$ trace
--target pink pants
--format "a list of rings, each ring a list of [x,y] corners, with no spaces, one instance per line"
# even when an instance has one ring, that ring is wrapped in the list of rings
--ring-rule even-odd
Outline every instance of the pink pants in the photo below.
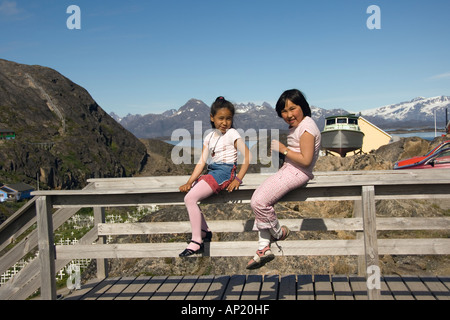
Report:
[[[198,205],[198,202],[214,194],[214,192],[208,183],[204,180],[200,180],[194,185],[186,195],[184,199],[185,204],[188,212],[191,226],[192,234],[192,240],[202,244],[202,229],[209,232],[208,226],[204,217]],[[191,244],[187,248],[196,247]],[[196,250],[197,248],[193,248]]]
[[[251,206],[255,215],[255,222],[253,230],[273,229],[277,227],[278,223],[278,219],[273,206],[287,193],[302,186],[308,182],[311,178],[303,172],[289,163],[285,163],[277,172],[262,183],[255,191],[251,200]]]

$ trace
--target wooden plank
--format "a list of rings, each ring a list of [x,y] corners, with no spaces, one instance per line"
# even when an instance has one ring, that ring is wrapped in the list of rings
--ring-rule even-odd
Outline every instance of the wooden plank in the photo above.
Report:
[[[0,274],[2,274],[11,267],[25,255],[32,250],[38,246],[38,239],[37,230],[34,230],[18,243],[10,250],[1,257],[0,262]],[[78,211],[78,208],[72,208],[68,209],[60,209],[56,211],[53,215],[53,230],[55,230],[59,227],[74,214]]]
[[[450,293],[450,276],[438,276],[439,280],[449,291]]]
[[[57,255],[59,259],[94,258],[140,258],[163,257],[178,257],[178,254],[186,247],[186,243],[181,242],[179,243],[147,243],[125,244],[91,245],[61,246],[56,246]],[[308,256],[327,255],[359,255],[363,253],[361,241],[357,240],[293,240],[283,242],[283,255],[288,256],[295,256],[304,255]],[[379,239],[379,254],[415,255],[432,254],[450,254],[450,239]],[[230,242],[211,242],[209,256],[214,257],[225,257],[252,256],[254,253],[254,241],[232,241]],[[189,258],[198,257],[202,255],[195,255]],[[275,256],[282,253],[274,252]]]
[[[411,255],[426,255],[424,254],[443,255],[450,254],[450,239],[438,238],[434,239],[378,239],[379,254],[383,255],[386,254]]]
[[[6,247],[14,241],[26,230],[32,225],[36,222],[36,206],[35,202],[37,198],[33,197],[24,205],[6,220],[0,224],[0,252]],[[0,269],[0,274],[3,273]]]
[[[180,222],[158,222],[146,223],[142,222],[138,223],[114,224],[99,224],[98,229],[99,235],[103,236],[110,235],[131,235],[154,234],[191,233],[190,221],[182,221]],[[291,231],[313,231],[356,230],[362,230],[362,219],[356,218],[344,218],[340,219],[280,219],[280,224],[288,226]],[[252,232],[254,222],[253,218],[248,220],[213,220],[208,222],[209,228],[215,232]],[[441,219],[435,223],[441,222]],[[450,227],[450,218],[449,221],[449,229]]]
[[[392,293],[391,293],[387,284],[383,277],[381,277],[380,282],[381,287],[380,292],[380,300],[394,300],[394,297]]]
[[[407,286],[404,284],[402,279],[400,276],[392,275],[390,276],[384,276],[383,279],[386,283],[389,291],[394,297],[395,300],[414,300],[414,298]]]
[[[435,300],[435,298],[428,289],[418,276],[402,276],[402,278],[404,282],[408,287],[411,293],[412,293],[416,300]]]
[[[375,187],[376,199],[395,199],[426,199],[430,200],[433,199],[446,198],[450,195],[450,191],[448,187],[449,182],[447,177],[447,182],[441,183],[433,183],[433,181],[416,181],[415,184],[405,184],[400,181],[396,184],[391,185],[387,184],[383,185],[376,185]]]
[[[242,291],[241,300],[258,300],[263,280],[263,277],[260,275],[248,275],[246,280],[245,285]]]
[[[314,275],[288,275],[280,277],[276,275],[267,276],[255,275],[239,275],[237,276],[215,276],[156,277],[152,278],[148,277],[128,278],[123,284],[119,278],[106,279],[102,281],[95,279],[83,285],[82,289],[74,292],[65,298],[68,300],[113,298],[118,299],[148,299],[153,293],[158,292],[158,299],[176,299],[199,300],[203,298],[205,293],[209,293],[208,299],[226,299],[229,293],[233,299],[252,300],[256,299],[265,300],[270,300],[294,298],[296,293],[298,300],[313,299],[353,299],[353,297],[358,300],[367,299],[367,292],[364,278],[353,275],[332,275]],[[435,299],[449,300],[450,290],[444,283],[448,283],[449,277],[422,276],[424,277],[408,276],[401,277],[397,276],[387,276],[381,279],[381,299],[385,300],[400,299],[421,300]],[[297,286],[293,285],[297,277]]]
[[[0,252],[14,240],[15,240],[32,225],[36,222],[36,203],[37,197],[33,197],[23,206],[5,221],[0,226]],[[64,223],[73,213],[67,212],[55,212],[53,215],[53,224],[54,230]],[[35,231],[28,235],[27,234],[28,243],[24,246],[31,249],[37,246],[37,239],[35,240],[32,235]],[[93,188],[93,184],[89,184],[83,189],[87,190]],[[0,274],[4,273],[4,269],[0,268]],[[15,244],[14,249],[17,249],[19,244]],[[5,257],[5,254],[2,258],[2,261]],[[17,262],[21,257],[16,260]],[[6,269],[10,267],[9,265]]]
[[[88,182],[93,184],[96,189],[116,189],[125,186],[132,188],[140,188],[144,187],[149,188],[177,188],[187,182],[190,176],[170,176],[169,180],[167,176],[152,176],[150,177],[135,177],[113,178],[101,178],[87,179]]]
[[[162,257],[178,257],[178,254],[186,247],[186,243],[181,242],[179,243],[148,243],[126,244],[88,245],[66,246],[56,246],[57,255],[61,259],[90,258],[139,258]],[[357,240],[296,240],[283,242],[283,253],[274,252],[275,255],[283,255],[287,256],[298,255],[361,255],[363,251],[361,242]],[[219,257],[254,256],[255,246],[254,241],[232,241],[230,242],[210,242],[210,256],[215,257]],[[194,258],[201,255],[195,255],[189,258]]]
[[[277,275],[265,275],[264,278],[263,284],[261,288],[260,296],[260,300],[273,300],[277,299],[278,294],[279,280],[279,276]]]
[[[185,300],[188,295],[195,284],[199,277],[197,276],[184,276],[178,284],[174,289],[168,298],[168,300]]]
[[[450,217],[431,217],[423,218],[417,217],[409,218],[411,217],[388,218],[380,218],[376,217],[376,223],[377,227],[375,228],[379,231],[392,230],[450,230]]]
[[[111,223],[107,224],[103,223],[98,224],[98,236],[119,235],[167,234],[178,233],[191,233],[190,221],[180,221],[178,222],[153,222],[147,223],[143,222],[133,223]],[[280,219],[280,224],[288,226],[291,231],[334,231],[338,230],[359,231],[363,230],[362,218],[316,218],[312,219]],[[428,218],[376,218],[376,231],[393,230],[450,230],[450,217],[432,217]],[[208,222],[209,228],[215,232],[253,232],[254,218],[247,220],[213,220]]]
[[[369,270],[369,268],[379,268],[378,249],[377,236],[376,223],[375,200],[375,190],[374,186],[362,186],[362,210],[363,216],[364,238],[365,263],[366,270]],[[369,300],[374,300],[379,299],[380,295],[379,289],[374,287],[368,287],[368,296]],[[369,276],[368,274],[365,276]]]
[[[297,299],[300,300],[313,300],[315,299],[314,290],[314,286],[313,279],[312,275],[297,275]]]
[[[335,299],[338,300],[354,300],[354,298],[353,293],[348,280],[347,276],[343,275],[332,275],[332,283],[334,291]]]
[[[435,170],[421,170],[413,173],[412,171],[399,173],[398,171],[373,171],[371,174],[366,171],[349,171],[314,173],[316,177],[308,183],[307,187],[322,186],[334,186],[347,185],[352,186],[375,185],[389,185],[408,184],[413,185],[419,182],[431,184],[440,183],[448,183],[448,170]],[[188,176],[165,176],[163,177],[148,177],[126,178],[90,179],[87,181],[93,184],[96,190],[140,189],[155,190],[171,190],[178,191],[178,187],[183,184],[188,180]],[[267,179],[271,175],[253,174],[247,174],[241,187],[243,189],[254,189]],[[33,195],[46,195],[44,191],[34,191]]]
[[[158,289],[164,282],[167,278],[167,276],[155,276],[148,280],[146,284],[132,297],[132,300],[149,300]]]
[[[446,175],[448,175],[448,169],[434,169],[432,170],[375,170],[343,171],[321,172],[314,172],[314,179],[310,182],[347,183],[360,183],[360,185],[366,184],[367,181],[373,181],[381,185],[387,182],[406,181],[416,182],[420,180],[426,180],[430,181],[437,180],[445,180]],[[105,178],[87,179],[91,183],[98,189],[110,188],[117,189],[124,185],[131,188],[142,187],[150,188],[154,186],[161,186],[165,188],[177,188],[188,180],[189,176],[171,176],[169,177],[154,176],[150,177],[116,178]],[[272,174],[248,173],[244,180],[244,186],[258,186]]]
[[[434,276],[420,276],[420,279],[426,286],[437,300],[450,300],[450,292],[448,288],[440,281],[438,277]]]
[[[87,282],[87,283],[82,285],[80,290],[76,290],[72,292],[71,292],[63,299],[66,300],[83,300],[84,296],[87,294],[102,282],[105,279],[92,279]]]
[[[296,276],[294,275],[287,275],[285,276],[281,276],[279,287],[278,298],[280,300],[296,300],[296,288],[297,284],[296,281]]]
[[[27,299],[31,295],[41,286],[40,275],[40,266],[39,259],[35,259],[29,263],[17,274],[13,278],[0,288],[0,299],[21,300]],[[92,243],[97,237],[95,227],[85,234],[79,242],[81,244]],[[69,263],[71,259],[67,260],[56,260],[55,269],[59,271]]]
[[[208,275],[210,276],[203,276],[198,278],[197,282],[196,282],[186,298],[186,300],[202,300],[208,291],[209,287],[210,287],[213,280],[214,280],[214,276],[212,275]]]
[[[54,247],[53,227],[52,208],[52,204],[49,197],[41,197],[36,201],[37,223],[37,229],[39,254],[41,281],[41,299],[46,300],[55,300],[56,298],[55,261],[56,257]]]
[[[150,300],[166,300],[170,295],[183,278],[182,276],[171,276],[173,277],[168,277],[164,282],[156,291],[150,298]]]
[[[352,292],[355,300],[368,300],[366,278],[361,276],[349,275],[349,280]]]
[[[118,296],[119,296],[121,292],[131,284],[135,279],[135,277],[122,277],[116,282],[96,300],[113,300]]]
[[[244,275],[232,275],[229,281],[223,297],[223,300],[239,300],[241,296],[246,280],[246,276]]]
[[[190,221],[181,221],[179,222],[155,222],[147,223],[141,222],[137,223],[115,224],[99,224],[98,229],[99,235],[103,236],[112,235],[133,235],[152,234],[191,233]],[[346,230],[362,230],[362,219],[358,218],[334,218],[329,219],[280,219],[280,224],[286,225],[293,231],[310,231],[314,230],[321,231]],[[253,218],[248,220],[213,220],[208,222],[209,228],[215,232],[252,232],[254,222]],[[442,222],[442,218],[434,223]],[[450,218],[449,221],[449,229],[450,227]]]
[[[212,282],[207,293],[204,298],[204,300],[222,300],[224,293],[227,288],[228,283],[230,279],[230,276],[216,276]]]
[[[108,263],[107,259],[96,259],[97,278],[107,278],[108,276]],[[99,208],[94,208],[94,225],[97,225],[101,223],[105,223],[105,210],[104,206]],[[105,236],[100,236],[97,242],[97,243],[102,244],[106,244],[107,240]]]
[[[390,199],[394,194],[396,199],[425,198],[437,198],[448,197],[450,191],[442,186],[449,184],[449,179],[440,177],[433,180],[414,179],[400,181],[391,178],[387,181],[370,180],[354,182],[345,180],[338,182],[315,182],[294,190],[284,196],[280,201],[316,201],[339,200],[359,200],[361,195],[360,186],[376,186],[377,194],[375,199]],[[141,188],[98,189],[90,190],[71,190],[35,191],[32,195],[41,196],[52,196],[55,207],[87,206],[91,207],[102,206],[122,206],[131,205],[135,206],[149,204],[183,204],[184,194],[178,191],[178,188],[156,188]],[[223,192],[215,196],[207,198],[203,203],[248,203],[255,189],[259,185],[249,186],[245,185],[233,193]]]
[[[150,276],[138,276],[125,288],[119,293],[115,299],[116,300],[131,300],[136,293],[140,291],[143,287],[151,278]]]
[[[334,300],[334,296],[330,277],[329,275],[314,275],[314,284],[315,290],[316,300]]]
[[[121,278],[119,277],[115,277],[113,278],[109,278],[105,279],[102,281],[96,286],[86,294],[83,296],[83,300],[96,300],[102,296],[109,289]]]
[[[439,279],[450,291],[450,277],[448,276],[440,276]]]

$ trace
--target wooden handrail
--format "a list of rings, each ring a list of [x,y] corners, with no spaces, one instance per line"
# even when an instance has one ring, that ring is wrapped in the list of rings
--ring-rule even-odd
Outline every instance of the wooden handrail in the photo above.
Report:
[[[284,255],[332,255],[336,254],[365,255],[367,266],[378,266],[378,254],[394,253],[399,254],[449,254],[449,239],[395,239],[377,240],[376,230],[422,230],[450,229],[450,219],[445,217],[441,218],[375,218],[375,200],[384,199],[431,199],[450,198],[450,169],[428,170],[321,172],[315,173],[315,178],[304,187],[295,190],[284,197],[281,201],[307,201],[352,200],[362,203],[360,216],[346,219],[289,219],[284,221],[293,231],[312,230],[351,230],[359,232],[364,231],[364,236],[355,240],[286,241],[282,243]],[[115,257],[177,256],[177,253],[185,247],[185,243],[155,244],[98,244],[94,245],[84,244],[73,246],[54,246],[52,239],[52,208],[67,210],[71,208],[92,207],[100,209],[106,207],[151,204],[165,204],[170,205],[183,204],[184,195],[178,191],[178,186],[188,181],[187,175],[174,177],[156,177],[93,179],[88,180],[90,187],[83,190],[58,190],[34,192],[36,200],[41,268],[41,298],[46,299],[54,299],[56,294],[54,287],[54,252],[57,259],[68,259],[78,257],[90,257],[100,259]],[[91,240],[113,234],[190,233],[188,222],[147,223],[116,225],[108,225],[97,219],[93,232],[90,236]],[[223,192],[208,199],[205,203],[248,203],[254,191],[268,176],[248,173],[240,190],[231,193]],[[253,255],[254,243],[240,242],[225,242],[211,243],[206,251],[209,256],[231,255],[236,256],[237,250],[233,249],[239,246],[242,255]],[[251,231],[252,220],[210,222],[211,227],[218,232],[240,232]],[[369,298],[376,298],[379,293],[376,289],[370,289]]]

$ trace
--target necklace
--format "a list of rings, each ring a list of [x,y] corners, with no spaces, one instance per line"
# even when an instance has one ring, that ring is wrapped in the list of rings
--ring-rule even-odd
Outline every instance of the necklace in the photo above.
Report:
[[[220,135],[218,139],[217,139],[212,152],[211,155],[213,158],[215,155],[215,150],[217,145],[219,141],[222,137],[224,135]]]

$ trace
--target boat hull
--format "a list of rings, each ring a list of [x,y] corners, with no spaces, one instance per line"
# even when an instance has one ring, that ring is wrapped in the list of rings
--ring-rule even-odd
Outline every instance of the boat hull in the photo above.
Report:
[[[323,131],[321,134],[322,144],[322,148],[331,151],[338,153],[341,157],[345,157],[346,153],[352,151],[357,150],[361,148],[363,143],[364,133],[360,131],[350,130],[344,130],[340,129],[336,130]]]

